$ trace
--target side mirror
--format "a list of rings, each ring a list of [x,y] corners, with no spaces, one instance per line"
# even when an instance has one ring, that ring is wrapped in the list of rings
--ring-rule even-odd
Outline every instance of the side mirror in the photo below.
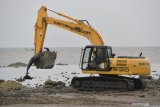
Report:
[[[112,53],[111,57],[112,55],[112,58],[114,58],[116,54]]]

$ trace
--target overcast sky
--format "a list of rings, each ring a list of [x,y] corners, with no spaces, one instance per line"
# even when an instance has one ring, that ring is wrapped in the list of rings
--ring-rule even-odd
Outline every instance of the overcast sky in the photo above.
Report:
[[[160,46],[160,0],[0,0],[0,47],[34,47],[33,40],[34,42],[34,26],[37,16],[37,12],[39,8],[43,5],[50,9],[60,12],[62,12],[68,15],[78,19],[85,19],[89,21],[92,26],[100,33],[106,45],[117,46]],[[75,34],[56,27],[51,25],[49,25],[47,30],[46,37],[44,45],[47,47],[83,47],[89,44],[88,40],[80,36]],[[49,13],[49,16],[57,17],[54,13]]]

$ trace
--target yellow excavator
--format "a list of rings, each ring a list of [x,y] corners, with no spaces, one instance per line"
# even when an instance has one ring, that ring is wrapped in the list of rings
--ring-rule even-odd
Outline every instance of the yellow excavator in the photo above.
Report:
[[[27,67],[27,72],[25,78],[26,79],[30,79],[32,78],[28,75],[28,71],[30,67],[33,63],[37,68],[44,69],[50,69],[54,67],[54,62],[56,58],[57,53],[56,52],[52,52],[47,48],[46,47],[46,51],[42,51],[47,27],[48,24],[56,26],[60,28],[64,29],[82,36],[89,40],[92,45],[89,45],[85,47],[82,51],[80,64],[82,71],[82,73],[87,74],[98,74],[99,76],[78,77],[74,77],[71,82],[71,86],[74,88],[82,90],[90,90],[113,89],[119,89],[132,90],[143,89],[146,87],[146,83],[143,79],[130,77],[131,75],[135,75],[144,76],[150,75],[151,70],[150,63],[149,59],[142,56],[141,52],[140,55],[136,56],[119,56],[115,57],[115,55],[112,51],[112,47],[110,46],[105,46],[102,38],[98,32],[91,26],[87,20],[81,20],[75,19],[69,16],[54,11],[46,8],[47,7],[43,6],[39,9],[37,20],[35,26],[35,36],[34,40],[35,50],[35,54],[30,60]],[[64,20],[48,16],[47,11],[51,11],[60,16],[67,19],[68,20]],[[127,75],[125,76],[122,75]]]

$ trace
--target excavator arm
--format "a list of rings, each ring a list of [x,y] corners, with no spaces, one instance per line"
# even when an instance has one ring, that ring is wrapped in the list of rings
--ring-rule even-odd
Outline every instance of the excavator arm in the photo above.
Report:
[[[34,41],[35,49],[35,53],[39,53],[42,52],[43,45],[45,37],[47,26],[48,24],[53,25],[58,27],[69,31],[75,33],[84,37],[90,41],[92,45],[101,46],[105,45],[99,33],[93,28],[89,25],[88,21],[84,20],[78,20],[71,17],[65,15],[61,13],[56,12],[48,9],[44,6],[43,6],[39,9],[38,14],[37,21],[35,25],[35,37]],[[57,18],[49,17],[48,18],[47,10],[51,11],[64,18],[68,19],[70,21],[61,20]]]
[[[30,60],[27,67],[27,70],[25,78],[31,78],[27,75],[29,74],[28,71],[31,65],[34,63],[34,65],[38,68],[45,69],[49,69],[53,68],[57,54],[56,52],[50,52],[48,48],[47,51],[42,51],[45,38],[47,27],[48,24],[56,26],[60,28],[64,29],[82,36],[89,40],[92,45],[97,46],[104,46],[104,43],[100,35],[95,29],[91,27],[88,21],[84,20],[78,20],[66,15],[54,11],[46,8],[47,7],[43,6],[39,9],[37,19],[35,26],[35,35],[34,40],[35,50],[35,54]],[[59,16],[60,16],[67,19],[68,20],[64,20],[52,17],[48,17],[47,10],[55,13]]]

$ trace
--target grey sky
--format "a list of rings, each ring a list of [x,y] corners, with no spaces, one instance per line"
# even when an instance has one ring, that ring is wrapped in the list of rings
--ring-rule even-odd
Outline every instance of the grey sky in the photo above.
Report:
[[[34,26],[37,16],[37,12],[39,8],[43,5],[50,9],[60,12],[62,12],[70,16],[74,17],[78,19],[87,19],[90,23],[101,35],[104,40],[106,45],[117,46],[160,46],[160,0],[78,0],[20,0],[0,0],[0,47],[33,47],[34,35]],[[80,36],[53,26],[49,25],[47,31],[45,42],[44,46],[53,47],[82,47],[90,43],[85,39]],[[49,16],[56,17],[56,14],[49,13]]]

